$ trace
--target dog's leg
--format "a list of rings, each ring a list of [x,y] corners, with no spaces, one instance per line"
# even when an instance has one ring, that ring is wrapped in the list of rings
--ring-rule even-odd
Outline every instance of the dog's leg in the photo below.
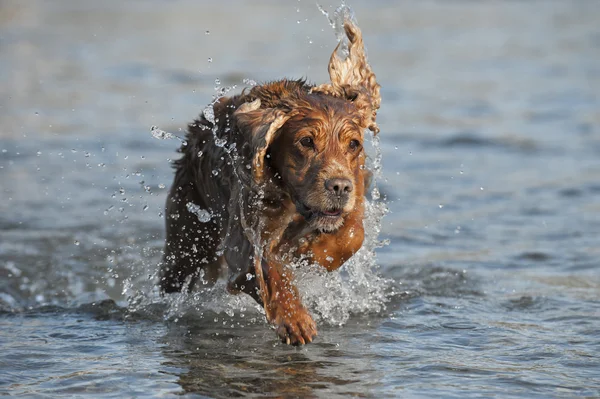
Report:
[[[161,291],[165,293],[180,292],[185,286],[190,292],[201,277],[202,283],[207,286],[211,286],[215,284],[221,274],[222,264],[222,260],[218,257],[216,261],[208,262],[206,257],[199,258],[196,253],[185,252],[178,248],[177,249],[169,248],[170,243],[168,243],[166,248],[160,275],[160,283]]]
[[[301,345],[311,342],[317,334],[316,323],[301,302],[297,289],[292,283],[293,276],[291,270],[285,268],[283,262],[276,256],[272,255],[268,258],[257,256],[255,260],[256,279],[259,285],[261,298],[265,311],[267,320],[275,327],[278,335],[282,342],[293,345]]]
[[[260,305],[264,307],[263,300],[260,292],[260,288],[256,276],[254,265],[251,265],[245,272],[235,275],[228,281],[227,288],[228,292],[235,295],[243,292],[249,295]]]
[[[290,270],[286,270],[281,261],[272,259],[267,260],[257,255],[254,265],[244,274],[239,274],[227,284],[229,292],[235,294],[242,292],[249,294],[264,308],[267,320],[276,327],[277,333],[283,343],[295,345],[305,344],[311,342],[317,333],[315,322],[301,302],[296,288],[291,281],[293,277]]]

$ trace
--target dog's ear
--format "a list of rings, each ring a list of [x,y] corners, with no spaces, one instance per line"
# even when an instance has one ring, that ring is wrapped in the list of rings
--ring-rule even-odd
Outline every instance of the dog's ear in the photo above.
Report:
[[[268,148],[276,136],[276,134],[279,130],[290,117],[284,110],[273,108],[260,108],[261,102],[259,98],[251,102],[245,103],[238,108],[234,114],[237,126],[243,134],[248,135],[252,153],[252,173],[255,181],[259,184],[263,182],[265,173],[265,159]]]
[[[346,99],[356,104],[367,127],[376,134],[380,131],[376,123],[376,115],[381,103],[380,88],[367,60],[361,32],[357,25],[353,22],[351,17],[344,15],[343,25],[345,36],[338,44],[331,56],[328,68],[331,84],[323,84],[312,89],[313,92],[318,92]],[[343,49],[345,58],[339,57],[341,43],[347,44],[347,49]]]

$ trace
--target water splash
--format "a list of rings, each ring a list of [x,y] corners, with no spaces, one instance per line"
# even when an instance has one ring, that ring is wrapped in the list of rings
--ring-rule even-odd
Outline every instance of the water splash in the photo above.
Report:
[[[213,217],[212,213],[206,210],[201,208],[197,205],[190,202],[189,201],[186,205],[187,210],[192,213],[196,215],[198,219],[201,223],[206,223],[210,221]]]
[[[203,111],[203,115],[207,121],[208,121],[213,124],[215,124],[215,120],[214,111],[213,107],[216,102],[213,102],[207,106]]]
[[[377,261],[375,250],[388,244],[378,239],[381,228],[381,219],[387,212],[387,206],[381,201],[366,201],[364,225],[365,231],[365,240],[360,250],[337,271],[329,272],[318,266],[302,264],[296,265],[295,272],[298,287],[304,302],[320,322],[332,325],[343,325],[352,314],[373,313],[378,313],[386,309],[386,304],[393,294],[391,290],[392,281],[381,277],[378,273],[379,268]]]
[[[151,133],[154,138],[162,140],[169,139],[173,139],[176,137],[173,134],[160,129],[156,126],[152,126],[151,129]]]
[[[150,131],[151,129],[151,135],[155,138],[161,140],[174,139],[178,140],[182,143],[186,143],[185,139],[182,138],[172,133],[165,131],[154,125],[152,125]]]
[[[349,56],[349,40],[344,31],[344,24],[346,21],[350,21],[357,25],[357,22],[353,10],[342,1],[341,5],[334,11],[333,16],[330,16],[329,12],[324,9],[321,5],[317,3],[317,7],[328,20],[330,25],[334,30],[338,42],[340,42],[339,53],[345,58]]]

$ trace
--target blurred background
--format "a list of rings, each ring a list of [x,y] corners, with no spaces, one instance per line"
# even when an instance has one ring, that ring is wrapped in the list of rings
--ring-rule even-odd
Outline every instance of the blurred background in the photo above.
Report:
[[[391,281],[388,311],[353,321],[345,331],[331,329],[310,352],[295,352],[308,367],[294,378],[274,365],[275,380],[290,384],[262,386],[252,378],[244,379],[247,389],[278,394],[396,396],[400,386],[408,396],[445,392],[448,397],[487,395],[542,397],[600,394],[590,370],[599,367],[600,304],[600,1],[351,1],[382,91],[382,105],[378,118],[384,171],[378,185],[390,210],[379,227],[385,244],[377,251],[380,276]],[[45,366],[26,353],[41,338],[70,358],[71,368],[101,375],[72,344],[77,336],[57,344],[55,317],[46,318],[48,306],[61,315],[108,297],[123,306],[126,297],[142,285],[150,286],[163,243],[163,205],[172,177],[170,163],[180,142],[152,138],[151,125],[183,137],[185,127],[223,87],[238,93],[249,79],[259,82],[286,77],[305,77],[318,84],[327,81],[327,62],[337,40],[327,20],[312,1],[223,1],[178,0],[86,1],[0,0],[0,327],[0,341],[7,349],[0,365],[17,364],[22,373],[0,371],[0,386],[23,391],[69,395],[93,381],[101,392],[146,392],[150,389],[230,395],[226,373],[216,375],[199,357],[181,358],[176,353],[196,353],[194,348],[223,348],[226,341],[188,339],[159,323],[143,333],[117,320],[111,327],[130,339],[98,338],[90,356],[102,350],[117,354],[128,348],[124,362],[147,363],[146,377],[126,373],[128,366],[108,357],[115,372],[103,380],[73,380],[50,354]],[[45,388],[33,370],[52,364],[57,379]],[[365,377],[357,380],[310,379],[319,374],[347,374],[349,370]],[[79,333],[81,339],[95,337],[100,326],[93,318]],[[258,345],[273,338],[263,324],[253,333]],[[126,311],[116,306],[97,311],[105,318]],[[328,345],[341,344],[343,352],[334,363]],[[203,375],[220,383],[223,391],[197,379]],[[323,8],[331,13],[340,3],[322,1]],[[228,372],[242,370],[224,360]],[[374,363],[356,365],[356,356]],[[268,347],[276,360],[280,349]]]

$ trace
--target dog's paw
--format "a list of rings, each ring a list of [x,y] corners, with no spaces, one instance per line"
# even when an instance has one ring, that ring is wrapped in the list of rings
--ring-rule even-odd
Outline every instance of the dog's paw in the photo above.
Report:
[[[278,312],[273,323],[276,328],[277,333],[282,342],[291,345],[303,345],[311,342],[317,334],[316,323],[306,309],[301,305],[300,305],[291,311],[286,309],[282,312]]]

